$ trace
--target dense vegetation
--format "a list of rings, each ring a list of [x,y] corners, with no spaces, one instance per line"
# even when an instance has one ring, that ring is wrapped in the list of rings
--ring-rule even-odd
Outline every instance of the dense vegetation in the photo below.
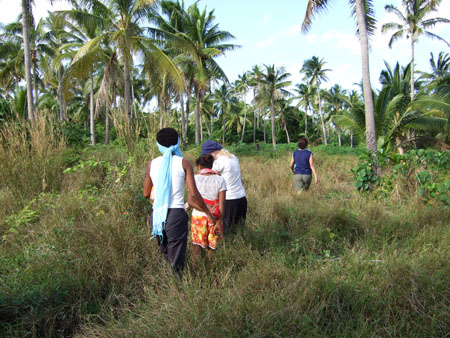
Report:
[[[160,1],[158,7],[151,1],[107,0],[72,1],[73,10],[53,13],[35,24],[30,0],[22,0],[25,19],[0,27],[0,242],[0,336],[227,336],[445,336],[450,332],[449,203],[450,54],[431,55],[429,71],[413,69],[415,64],[387,66],[380,75],[381,90],[372,90],[378,152],[367,152],[366,136],[367,92],[347,90],[336,84],[324,90],[327,79],[326,58],[311,56],[299,70],[305,78],[294,86],[285,70],[274,65],[257,65],[230,84],[216,58],[238,47],[230,43],[234,37],[215,22],[214,12],[172,1]],[[220,141],[239,157],[249,202],[248,222],[236,235],[226,238],[212,260],[194,268],[188,265],[182,280],[174,276],[162,259],[147,223],[150,205],[142,196],[145,163],[156,155],[155,132],[165,125],[180,130],[187,158],[193,160],[198,154],[200,141],[210,138]],[[405,35],[415,40],[445,18],[429,18],[441,1],[403,0],[404,8],[387,7],[405,21],[386,25],[382,31],[395,30],[391,43]],[[288,165],[297,137],[305,135],[310,139],[321,182],[308,193],[297,196],[292,190],[292,177]],[[368,34],[377,28],[367,0]]]
[[[23,0],[28,25],[19,20],[0,27],[0,121],[22,117],[31,120],[56,116],[65,131],[77,143],[87,136],[90,144],[101,142],[107,144],[119,134],[118,126],[127,123],[132,127],[143,123],[161,127],[170,125],[180,130],[184,144],[197,144],[210,137],[226,143],[240,142],[288,143],[304,134],[317,143],[330,144],[364,145],[368,134],[377,138],[378,148],[403,150],[435,144],[445,147],[449,142],[450,55],[444,52],[430,57],[430,70],[414,68],[414,59],[407,65],[387,65],[380,75],[381,89],[365,91],[344,89],[338,83],[325,90],[324,85],[333,69],[326,69],[326,57],[311,56],[298,71],[304,76],[302,82],[295,84],[290,80],[291,75],[277,65],[257,65],[240,75],[236,81],[230,82],[216,59],[240,47],[232,43],[234,36],[215,21],[214,11],[202,10],[197,2],[186,8],[183,3],[164,0],[157,7],[153,1],[113,0],[72,1],[73,10],[55,12],[35,23],[30,0]],[[405,0],[400,7],[386,6],[387,11],[396,13],[402,22],[382,25],[383,32],[394,31],[389,46],[402,37],[410,38],[413,53],[415,42],[423,36],[437,39],[442,46],[449,43],[429,30],[437,24],[449,23],[449,19],[434,17],[441,1]],[[310,0],[303,26],[309,27],[314,13],[327,3]],[[378,29],[370,1],[367,9],[367,34],[373,34]],[[367,127],[368,114],[375,122],[374,131]],[[29,45],[24,44],[24,31],[29,30]],[[27,71],[27,51],[30,47],[30,63]],[[366,145],[368,149],[375,152],[377,145]],[[368,113],[367,95],[372,102]],[[30,89],[23,87],[25,78]]]
[[[290,155],[296,145],[279,145],[277,152],[268,145],[261,145],[260,150],[242,144],[229,148],[239,156],[249,201],[249,212],[247,224],[236,236],[227,238],[212,260],[194,269],[189,266],[180,281],[167,270],[146,222],[150,204],[142,198],[142,183],[146,161],[157,153],[153,141],[146,138],[135,144],[133,152],[128,152],[125,146],[98,146],[81,149],[65,147],[61,139],[44,128],[34,131],[41,134],[40,142],[34,142],[36,134],[30,134],[30,142],[26,138],[26,129],[11,125],[2,134],[11,133],[11,137],[0,149],[2,175],[0,209],[4,216],[0,224],[1,245],[0,250],[0,336],[60,336],[74,334],[78,336],[203,336],[214,332],[214,336],[297,336],[302,333],[317,336],[444,336],[449,330],[449,242],[448,222],[450,211],[440,199],[429,203],[401,176],[390,178],[395,190],[381,194],[361,194],[354,187],[352,170],[358,163],[358,156],[364,156],[365,149],[333,146],[313,147],[321,182],[308,193],[298,196],[292,190],[292,176],[288,167]],[[192,160],[198,154],[199,148],[184,153]],[[448,165],[438,171],[442,175],[448,173]]]

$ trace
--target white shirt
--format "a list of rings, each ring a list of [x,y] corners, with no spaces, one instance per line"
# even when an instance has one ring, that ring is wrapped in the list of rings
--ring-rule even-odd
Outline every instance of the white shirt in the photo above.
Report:
[[[178,155],[173,155],[172,160],[172,176],[171,193],[169,203],[169,208],[184,208],[184,194],[185,178],[185,174],[184,170],[182,166],[182,157],[176,156]],[[150,177],[152,181],[154,191],[153,195],[156,199],[156,192],[158,188],[157,183],[158,174],[162,159],[162,155],[152,160],[151,164],[150,173]]]
[[[225,179],[227,190],[226,195],[226,199],[229,200],[237,199],[245,197],[246,193],[242,183],[239,161],[236,156],[232,155],[230,159],[226,156],[220,156],[214,160],[212,169],[216,171]]]
[[[218,175],[196,175],[194,176],[197,188],[203,199],[207,199],[213,201],[218,199],[219,193],[221,191],[226,191],[227,189],[225,181],[223,177]],[[205,216],[206,214],[194,208],[192,214],[194,216]]]

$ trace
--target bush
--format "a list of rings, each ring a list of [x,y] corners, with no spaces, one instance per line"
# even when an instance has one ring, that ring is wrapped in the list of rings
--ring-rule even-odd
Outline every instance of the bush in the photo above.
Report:
[[[420,149],[411,151],[402,155],[396,153],[390,154],[383,152],[378,152],[374,158],[370,153],[360,157],[358,165],[352,169],[356,183],[355,184],[356,188],[361,191],[365,191],[374,190],[386,196],[390,196],[394,192],[398,194],[400,190],[405,191],[409,194],[418,194],[426,203],[440,202],[446,205],[450,205],[450,180],[447,175],[450,169],[450,151],[439,152],[435,150],[428,150]],[[384,173],[381,177],[376,174],[376,167],[375,158]]]

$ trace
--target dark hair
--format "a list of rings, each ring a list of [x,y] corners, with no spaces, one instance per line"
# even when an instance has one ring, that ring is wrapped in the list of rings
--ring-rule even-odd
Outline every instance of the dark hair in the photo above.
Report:
[[[206,155],[201,155],[198,159],[197,157],[196,164],[197,166],[201,166],[203,168],[207,168],[212,169],[213,164],[214,160],[213,156],[210,154],[204,154]]]
[[[306,149],[307,145],[308,147],[308,142],[307,138],[303,138],[305,137],[301,138],[300,138],[298,142],[298,147],[301,149]]]
[[[156,138],[157,142],[161,145],[165,147],[169,147],[178,143],[179,135],[175,129],[171,128],[163,128],[157,133]]]

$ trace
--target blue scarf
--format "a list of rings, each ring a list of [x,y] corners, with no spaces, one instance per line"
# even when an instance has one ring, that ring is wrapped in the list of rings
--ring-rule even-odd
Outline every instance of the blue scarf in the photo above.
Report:
[[[152,235],[157,236],[162,239],[165,224],[167,217],[172,185],[172,154],[182,157],[183,156],[179,147],[180,143],[180,139],[178,139],[178,143],[167,148],[161,145],[157,142],[158,149],[163,154],[161,163],[158,174],[157,181],[155,185],[157,187],[154,200],[153,209]]]

